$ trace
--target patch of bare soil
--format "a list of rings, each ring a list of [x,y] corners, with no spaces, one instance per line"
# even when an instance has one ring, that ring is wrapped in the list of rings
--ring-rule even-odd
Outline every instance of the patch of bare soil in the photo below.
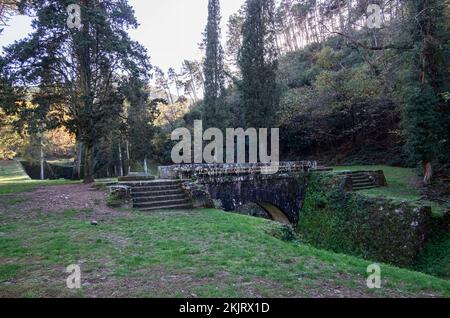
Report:
[[[158,268],[153,268],[149,270],[140,270],[126,277],[118,277],[108,272],[88,274],[84,276],[83,286],[86,297],[95,298],[146,297],[146,298],[173,297],[194,298],[203,297],[202,293],[214,294],[214,289],[220,295],[221,291],[233,288],[239,297],[250,298],[371,298],[383,297],[402,298],[415,297],[432,298],[441,296],[424,292],[419,294],[401,293],[393,289],[383,289],[380,294],[367,292],[364,278],[359,281],[356,287],[345,286],[337,281],[328,281],[318,280],[313,283],[305,285],[299,281],[300,289],[293,286],[288,287],[281,283],[267,278],[253,277],[250,281],[241,277],[231,277],[228,272],[219,272],[209,277],[199,277],[188,269],[183,271]],[[351,280],[352,276],[347,278]]]
[[[95,217],[101,219],[118,216],[127,216],[128,212],[122,212],[114,209],[107,206],[106,199],[107,195],[105,191],[93,189],[90,185],[78,184],[73,185],[51,186],[39,188],[31,193],[22,193],[18,195],[4,196],[11,198],[21,198],[23,202],[20,202],[10,207],[4,207],[0,202],[0,210],[15,212],[16,216],[25,217],[36,215],[59,213],[64,213],[70,210],[84,210],[88,213],[90,217]]]

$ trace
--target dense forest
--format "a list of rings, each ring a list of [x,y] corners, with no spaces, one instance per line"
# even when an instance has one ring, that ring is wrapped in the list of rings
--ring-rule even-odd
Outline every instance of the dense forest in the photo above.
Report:
[[[218,45],[221,32],[218,20],[219,1],[210,1],[210,19],[205,37],[206,57],[204,62],[205,84],[205,100],[194,105],[175,125],[192,125],[193,119],[202,119],[212,127],[280,127],[283,160],[312,158],[327,164],[387,164],[405,166],[424,166],[425,184],[430,181],[433,166],[439,171],[449,170],[449,117],[449,18],[448,1],[377,1],[381,9],[379,21],[371,20],[370,1],[247,1],[240,11],[229,19],[225,49]],[[160,160],[167,160],[167,150]],[[374,27],[378,21],[381,27]]]
[[[174,143],[170,139],[171,132],[178,127],[192,127],[194,119],[202,119],[206,127],[280,127],[282,160],[315,159],[325,164],[356,164],[387,163],[393,165],[421,167],[426,185],[432,181],[432,176],[450,170],[450,56],[449,1],[439,0],[247,0],[241,9],[229,18],[227,30],[221,30],[220,0],[209,0],[207,22],[201,47],[205,57],[198,61],[184,60],[180,71],[173,68],[166,70],[151,65],[144,47],[129,38],[127,30],[138,26],[132,9],[125,0],[81,1],[83,23],[79,29],[68,29],[66,8],[71,1],[0,1],[3,21],[15,10],[34,17],[32,35],[7,47],[0,59],[0,120],[1,124],[0,157],[19,156],[37,161],[43,151],[46,157],[75,158],[74,170],[89,183],[96,176],[122,175],[132,170],[143,169],[146,162],[171,163],[170,152]]]

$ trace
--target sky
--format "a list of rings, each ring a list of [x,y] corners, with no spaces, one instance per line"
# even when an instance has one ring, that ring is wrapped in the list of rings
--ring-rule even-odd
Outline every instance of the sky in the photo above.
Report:
[[[166,72],[170,66],[178,70],[184,59],[201,59],[201,53],[198,46],[202,39],[202,34],[207,22],[207,8],[208,0],[128,0],[135,10],[135,14],[140,26],[137,30],[130,30],[130,36],[148,49],[152,65],[161,67]],[[32,31],[30,18],[22,16],[17,16],[12,18],[0,37],[0,48],[22,38]],[[229,16],[237,11],[241,7],[245,0],[221,0],[222,18],[222,36],[224,41],[226,34],[226,26]]]

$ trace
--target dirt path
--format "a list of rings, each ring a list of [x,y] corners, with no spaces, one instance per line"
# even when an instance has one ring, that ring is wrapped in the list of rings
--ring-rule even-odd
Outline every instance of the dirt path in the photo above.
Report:
[[[36,215],[59,213],[63,213],[70,210],[84,210],[89,211],[90,216],[100,219],[108,218],[116,216],[127,216],[129,213],[116,210],[108,207],[106,203],[106,192],[101,190],[93,190],[90,185],[78,184],[73,185],[49,186],[39,188],[32,192],[8,195],[2,196],[0,203],[0,209],[7,213],[8,211],[13,212],[19,218],[24,218]]]

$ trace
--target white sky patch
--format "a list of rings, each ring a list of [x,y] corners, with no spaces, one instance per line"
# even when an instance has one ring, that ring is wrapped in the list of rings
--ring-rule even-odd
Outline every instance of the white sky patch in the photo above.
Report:
[[[169,67],[180,69],[183,59],[201,59],[202,54],[198,47],[207,22],[207,10],[208,0],[130,0],[129,2],[133,7],[140,26],[137,30],[130,30],[131,37],[139,42],[148,49],[152,64],[161,67],[166,73]],[[9,21],[9,25],[0,36],[0,46],[3,52],[3,47],[23,38],[32,31],[30,18],[23,16],[16,16]],[[229,16],[237,11],[246,0],[221,0],[222,18],[222,37],[225,42],[227,27],[226,26]]]

